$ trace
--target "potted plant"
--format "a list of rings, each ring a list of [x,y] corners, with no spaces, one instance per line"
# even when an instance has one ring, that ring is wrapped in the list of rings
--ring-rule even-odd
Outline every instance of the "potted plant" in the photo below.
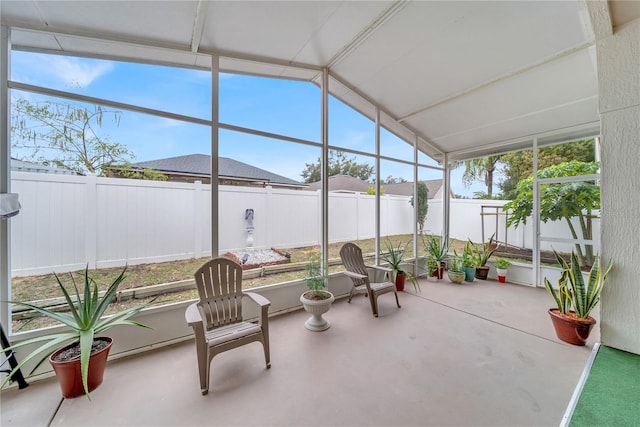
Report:
[[[419,286],[417,280],[411,273],[403,271],[401,268],[404,258],[404,254],[408,243],[403,245],[401,242],[395,248],[389,240],[385,240],[386,251],[381,254],[384,261],[388,264],[392,271],[392,275],[396,286],[397,291],[403,291],[405,286],[405,281],[408,279],[413,285],[415,290],[419,292]]]
[[[596,257],[588,275],[588,281],[585,283],[576,253],[572,251],[570,265],[554,250],[556,258],[562,269],[556,290],[546,277],[544,281],[545,287],[555,300],[557,308],[548,309],[557,337],[561,340],[576,345],[584,346],[591,330],[597,321],[589,315],[600,299],[600,295],[608,274],[612,267],[611,259],[603,270],[600,257]]]
[[[453,283],[460,284],[464,282],[465,278],[465,274],[462,268],[462,261],[454,249],[454,254],[448,263],[447,272],[449,278]]]
[[[495,232],[490,238],[488,243],[485,243],[475,246],[476,270],[475,277],[482,280],[486,280],[490,269],[490,267],[486,265],[489,259],[497,249],[494,239]]]
[[[476,260],[474,245],[470,240],[468,240],[463,250],[461,259],[462,259],[463,270],[465,273],[465,281],[472,282],[475,278],[477,258]]]
[[[29,354],[13,369],[2,385],[3,387],[14,373],[30,360],[39,355],[41,359],[33,369],[32,373],[48,358],[53,367],[65,398],[73,398],[84,394],[90,399],[89,393],[101,384],[108,355],[113,340],[109,337],[99,337],[98,335],[117,325],[147,326],[129,319],[154,301],[127,309],[103,318],[103,315],[114,298],[118,288],[124,279],[127,266],[123,270],[101,296],[96,281],[88,275],[88,266],[84,272],[84,284],[81,295],[72,274],[71,277],[75,293],[73,299],[57,275],[55,277],[64,297],[68,313],[41,307],[23,302],[9,302],[28,307],[51,319],[55,320],[68,327],[68,331],[41,336],[23,341],[8,348],[12,349],[43,341],[48,341]],[[69,344],[59,349],[65,342]]]
[[[499,258],[499,259],[495,261],[495,266],[497,273],[498,279],[500,283],[505,283],[507,274],[508,268],[511,264],[512,263],[508,260],[504,258]]]
[[[431,275],[439,279],[443,279],[446,258],[448,251],[448,246],[447,241],[435,236],[430,236],[425,243],[425,249],[428,255],[428,265],[431,271]]]
[[[307,273],[305,279],[308,290],[301,295],[300,299],[305,310],[312,315],[305,323],[305,328],[312,331],[324,331],[330,327],[330,322],[321,316],[328,311],[329,311],[331,304],[335,299],[334,295],[326,289],[326,282],[327,276],[322,270],[320,262],[310,262],[305,267]]]

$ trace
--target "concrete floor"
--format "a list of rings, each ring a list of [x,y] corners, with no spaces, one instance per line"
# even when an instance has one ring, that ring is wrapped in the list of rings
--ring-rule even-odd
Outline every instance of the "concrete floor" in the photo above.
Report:
[[[103,385],[92,393],[91,398],[61,399],[56,379],[34,382],[25,390],[8,390],[1,393],[1,426],[115,426],[281,425],[288,426],[413,426],[417,425],[496,426],[558,426],[599,332],[595,329],[586,347],[569,346],[557,340],[546,311],[553,302],[545,290],[478,280],[471,284],[455,285],[445,279],[439,282],[423,280],[421,294],[400,293],[401,310],[396,308],[392,294],[379,297],[381,317],[373,318],[364,295],[347,304],[345,300],[336,301],[325,317],[333,323],[329,330],[315,334],[302,326],[308,316],[303,310],[270,319],[272,368],[266,371],[261,346],[255,343],[218,356],[212,363],[210,393],[204,397],[200,393],[193,341],[109,362]]]

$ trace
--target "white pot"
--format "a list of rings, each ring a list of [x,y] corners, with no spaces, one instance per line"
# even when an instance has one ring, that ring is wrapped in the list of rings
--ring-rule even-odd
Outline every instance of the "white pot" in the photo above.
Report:
[[[321,316],[329,310],[331,305],[335,298],[331,292],[327,291],[320,291],[329,295],[329,298],[321,300],[306,299],[304,292],[299,299],[302,303],[305,310],[312,315],[305,323],[305,328],[312,331],[324,331],[330,327],[330,322]]]
[[[504,269],[496,268],[497,274],[499,281],[499,282],[504,283],[506,282],[506,278],[508,270],[509,269]]]

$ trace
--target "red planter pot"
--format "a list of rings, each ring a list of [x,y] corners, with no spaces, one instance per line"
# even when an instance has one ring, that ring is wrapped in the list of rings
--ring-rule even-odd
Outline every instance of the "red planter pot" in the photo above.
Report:
[[[570,311],[571,315],[564,315],[559,312],[557,308],[553,308],[548,311],[552,321],[557,337],[563,341],[575,345],[584,346],[594,325],[596,324],[596,320],[590,316],[586,319],[577,318],[574,311]]]
[[[398,270],[395,281],[396,289],[398,291],[404,291],[406,279],[406,273]]]
[[[440,268],[434,269],[432,272],[432,277],[436,277],[438,279],[443,279],[444,277],[444,273],[446,264],[443,262],[441,262]]]
[[[80,359],[60,362],[54,360],[59,354],[77,344],[73,343],[53,353],[49,359],[59,381],[62,393],[64,398],[74,398],[85,394],[82,382]],[[108,356],[113,340],[109,337],[98,337],[93,340],[100,340],[107,341],[108,345],[104,348],[96,352],[91,354],[89,362],[88,373],[88,390],[92,391],[101,385]]]

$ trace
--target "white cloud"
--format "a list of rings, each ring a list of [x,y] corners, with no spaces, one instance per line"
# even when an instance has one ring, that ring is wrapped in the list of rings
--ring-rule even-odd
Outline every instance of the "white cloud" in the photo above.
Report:
[[[54,55],[38,54],[28,54],[20,55],[16,52],[16,60],[14,63],[14,71],[19,80],[21,75],[30,75],[28,81],[34,81],[40,84],[57,86],[61,84],[66,87],[73,87],[86,88],[99,77],[109,72],[114,68],[114,64],[109,61],[77,58]]]
[[[56,78],[65,83],[65,85],[86,88],[96,79],[112,70],[114,66],[112,62],[102,61],[88,60],[76,58],[49,56],[45,56],[50,73]]]

